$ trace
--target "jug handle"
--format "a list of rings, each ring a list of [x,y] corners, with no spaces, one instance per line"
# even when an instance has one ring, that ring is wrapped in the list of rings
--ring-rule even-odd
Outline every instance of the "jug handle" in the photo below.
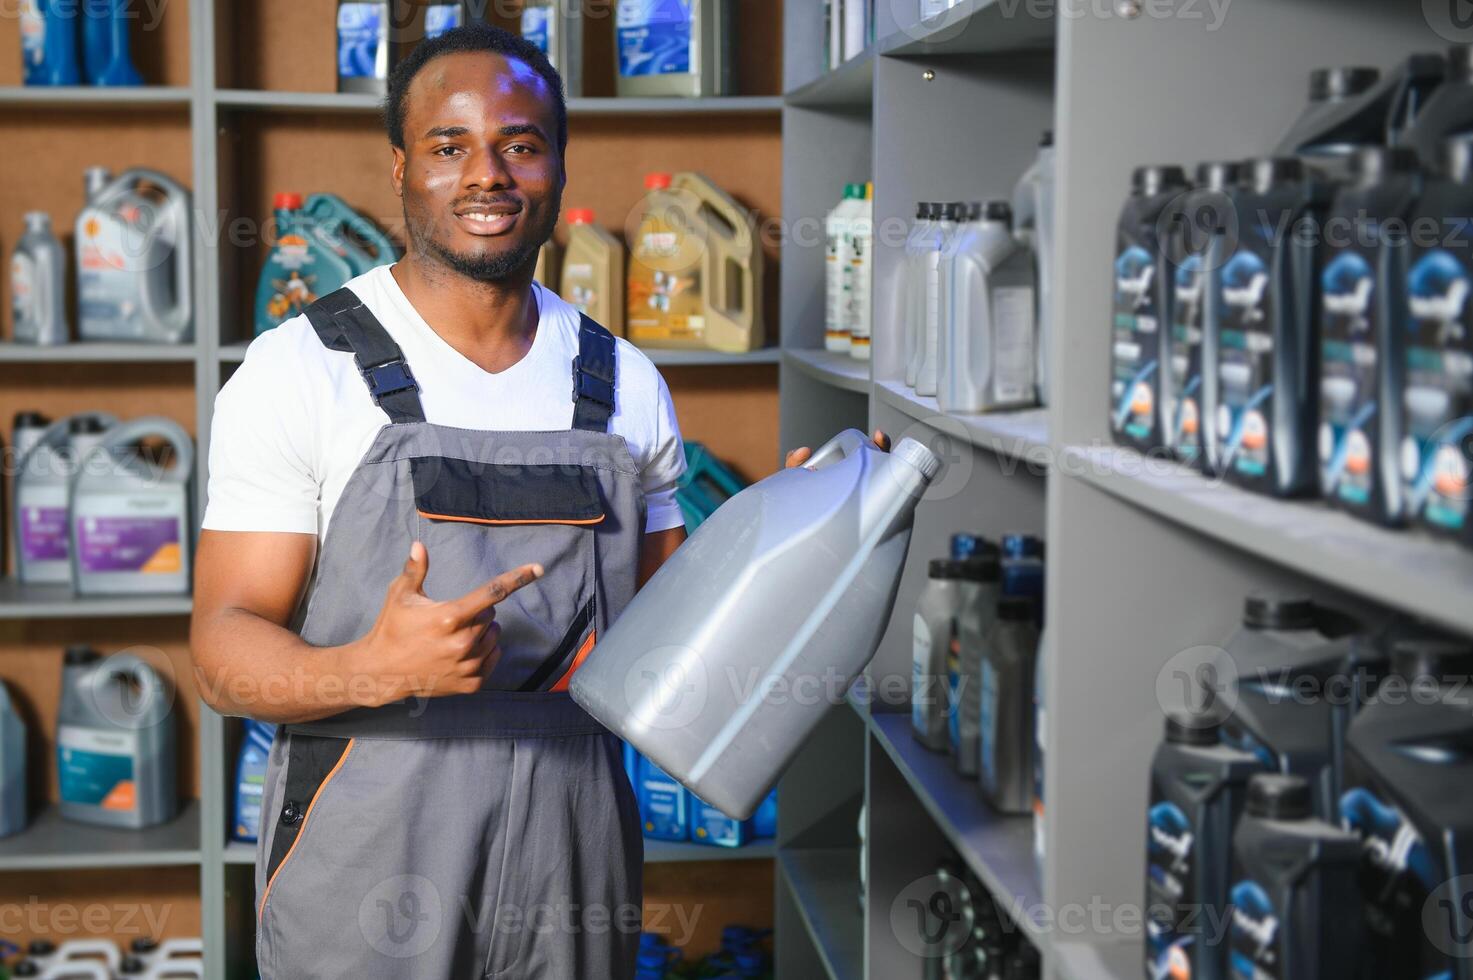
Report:
[[[804,467],[810,469],[818,469],[840,461],[864,450],[871,443],[868,437],[857,429],[852,428],[842,431],[814,452]]]
[[[166,310],[162,310],[153,289],[153,277],[144,277],[141,301],[151,319],[165,324],[168,330],[180,335],[179,342],[184,342],[191,312],[192,230],[189,219],[189,196],[179,184],[169,180],[158,180],[159,175],[147,175],[146,179],[172,194],[166,216],[175,224],[177,231],[173,251],[175,304]],[[157,224],[152,232],[155,237],[162,233]],[[134,172],[129,171],[124,177]]]
[[[108,673],[108,678],[125,677],[131,678],[138,683],[141,700],[146,700],[152,695],[158,694],[161,698],[167,694],[164,683],[158,672],[149,662],[135,656],[132,663],[120,665]]]

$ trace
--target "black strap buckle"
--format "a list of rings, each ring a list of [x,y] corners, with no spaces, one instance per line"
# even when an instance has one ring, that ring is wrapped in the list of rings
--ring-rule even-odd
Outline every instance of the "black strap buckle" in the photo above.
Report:
[[[364,368],[360,371],[376,402],[389,395],[409,389],[417,389],[417,385],[407,363],[401,357],[390,361]]]
[[[597,375],[582,368],[582,357],[575,357],[573,363],[574,384],[572,397],[575,402],[585,398],[590,399],[612,409],[614,405],[615,390],[612,378]]]

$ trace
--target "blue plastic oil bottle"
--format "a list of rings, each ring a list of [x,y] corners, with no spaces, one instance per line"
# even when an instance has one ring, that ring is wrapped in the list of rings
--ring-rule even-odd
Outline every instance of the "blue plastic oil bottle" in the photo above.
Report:
[[[740,820],[729,817],[713,806],[687,790],[690,819],[690,839],[696,843],[722,847],[743,847],[753,838],[752,820]]]
[[[653,839],[685,841],[690,839],[690,802],[686,790],[675,780],[649,759],[641,756],[639,760],[636,793],[645,836]]]
[[[78,6],[68,0],[29,0],[21,8],[21,25],[26,85],[80,85],[82,77],[78,47]]]
[[[128,0],[86,0],[82,3],[83,15],[82,32],[84,61],[86,80],[89,84],[101,86],[140,86],[144,81],[131,60],[128,27]]]
[[[238,758],[234,816],[232,824],[232,835],[235,840],[254,843],[258,838],[260,825],[266,767],[275,733],[275,725],[250,719],[244,719],[244,735]]]

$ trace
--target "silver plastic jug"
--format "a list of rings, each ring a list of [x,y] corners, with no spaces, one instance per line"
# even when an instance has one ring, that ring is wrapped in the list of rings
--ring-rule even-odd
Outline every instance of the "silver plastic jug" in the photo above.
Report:
[[[13,704],[6,684],[0,680],[0,838],[17,833],[26,827],[28,812],[26,757],[27,745],[27,730]]]
[[[97,445],[79,457],[71,487],[70,526],[73,579],[78,594],[183,594],[190,589],[190,486],[194,460],[193,440],[177,423],[162,417],[143,417],[112,427]],[[144,457],[138,449],[139,441],[154,438],[167,442],[173,454],[168,466],[158,466]]]
[[[142,657],[125,651],[103,659],[86,648],[69,648],[65,654],[57,735],[57,752],[62,816],[83,822],[136,829],[171,820],[177,812],[176,720],[172,710],[173,692],[166,678]]]
[[[806,467],[783,470],[747,488],[723,504],[662,567],[615,622],[570,683],[574,700],[693,792],[734,819],[750,817],[809,733],[872,657],[890,617],[911,536],[914,508],[942,464],[922,443],[905,438],[887,455],[858,430],[846,430],[818,450]]]
[[[78,335],[84,340],[184,343],[193,338],[192,282],[192,251],[189,192],[167,175],[136,167],[97,188],[97,176],[88,172],[88,200],[76,221],[76,245],[78,252]]]

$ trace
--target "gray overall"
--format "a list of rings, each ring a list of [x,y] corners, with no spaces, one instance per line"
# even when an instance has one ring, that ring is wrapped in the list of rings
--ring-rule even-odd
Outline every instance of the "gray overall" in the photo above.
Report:
[[[614,403],[615,345],[608,331],[584,317],[573,373],[574,427],[563,432],[487,431],[444,427],[425,421],[416,384],[398,347],[351,290],[344,288],[316,302],[306,313],[325,346],[351,352],[377,404],[389,418],[345,486],[320,554],[300,627],[302,639],[316,646],[342,645],[367,634],[415,539],[423,541],[430,557],[425,593],[445,601],[524,563],[541,562],[546,574],[496,607],[502,652],[481,693],[355,709],[318,722],[287,726],[270,753],[256,866],[257,961],[264,980],[320,978],[632,978],[641,918],[643,844],[637,807],[623,767],[621,743],[573,703],[565,690],[572,673],[634,593],[645,508],[635,464],[622,438],[606,432]]]

